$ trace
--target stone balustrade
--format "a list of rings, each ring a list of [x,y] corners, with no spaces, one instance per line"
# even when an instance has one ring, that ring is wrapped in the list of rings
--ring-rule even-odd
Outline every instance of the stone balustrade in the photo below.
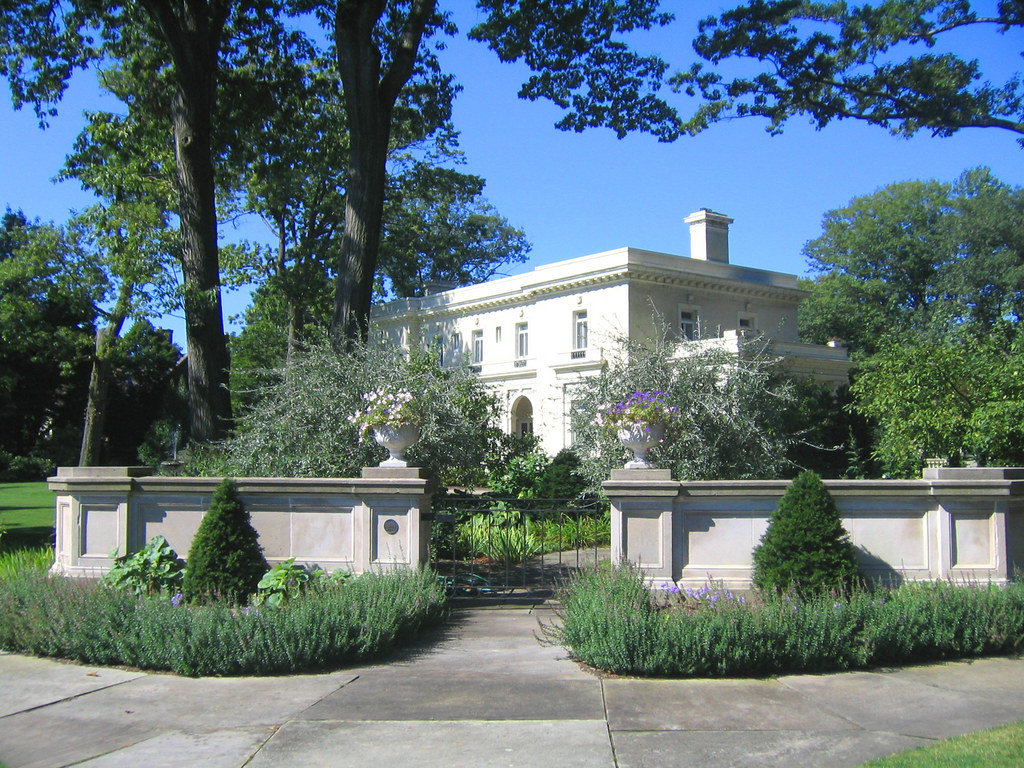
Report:
[[[863,572],[871,578],[891,583],[907,580],[948,579],[1002,583],[1024,567],[1024,468],[940,469],[926,469],[921,480],[825,480],[853,542]],[[769,518],[789,484],[785,481],[726,481],[672,482],[667,470],[616,470],[603,485],[612,505],[612,557],[639,565],[653,584],[698,586],[713,580],[729,588],[749,588],[752,574],[752,552],[767,527]]]
[[[430,525],[424,520],[431,504],[426,482],[415,468],[366,468],[360,478],[237,478],[241,500],[250,514],[268,562],[274,564],[294,557],[297,563],[330,571],[342,568],[355,573],[427,564]],[[220,478],[153,476],[149,467],[60,468],[48,485],[56,494],[56,551],[53,572],[71,576],[98,577],[110,569],[115,556],[139,550],[155,535],[163,535],[180,556],[185,557]]]

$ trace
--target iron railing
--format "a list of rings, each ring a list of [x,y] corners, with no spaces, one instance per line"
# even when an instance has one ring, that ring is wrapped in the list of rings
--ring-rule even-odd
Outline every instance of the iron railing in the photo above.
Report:
[[[592,566],[609,557],[610,519],[608,501],[599,499],[576,500],[556,499],[513,499],[491,496],[445,495],[434,500],[431,524],[431,563],[453,594],[484,596],[517,592],[550,594],[573,571]]]

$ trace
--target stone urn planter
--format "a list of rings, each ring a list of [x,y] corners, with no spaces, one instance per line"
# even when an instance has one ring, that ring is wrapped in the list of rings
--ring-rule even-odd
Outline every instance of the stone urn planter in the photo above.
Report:
[[[412,424],[400,424],[398,425],[381,425],[373,427],[375,441],[389,451],[389,458],[379,463],[379,467],[407,467],[408,463],[405,456],[407,449],[418,441],[420,434],[420,429],[418,425]]]
[[[650,469],[655,467],[648,461],[648,453],[652,447],[663,440],[665,432],[664,424],[638,424],[620,426],[617,432],[618,439],[627,448],[633,452],[635,458],[624,465],[624,469]]]

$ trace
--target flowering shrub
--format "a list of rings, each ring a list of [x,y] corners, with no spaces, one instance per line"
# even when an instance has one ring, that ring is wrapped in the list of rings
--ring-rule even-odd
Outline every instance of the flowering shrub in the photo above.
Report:
[[[652,600],[654,605],[660,609],[681,608],[688,610],[712,609],[734,604],[746,604],[746,597],[742,595],[737,595],[725,588],[720,584],[709,584],[696,588],[686,587],[682,588],[674,583],[671,583],[659,590],[652,592]]]
[[[363,398],[363,406],[350,417],[350,421],[356,425],[363,437],[369,436],[375,428],[386,426],[396,427],[404,425],[418,425],[421,419],[410,391],[405,389],[390,391],[383,387],[365,394]]]
[[[442,485],[483,485],[483,466],[492,442],[502,434],[496,426],[498,407],[496,398],[468,367],[441,366],[433,353],[414,349],[407,352],[389,345],[357,344],[338,352],[323,338],[300,350],[287,367],[262,373],[261,384],[251,394],[253,405],[240,411],[235,433],[220,450],[200,465],[194,460],[189,464],[202,475],[248,477],[358,477],[361,468],[378,464],[381,450],[372,440],[361,440],[354,413],[368,410],[366,394],[382,389],[389,393],[404,388],[414,394],[421,437],[409,452],[409,460]]]
[[[576,473],[587,480],[591,490],[597,494],[612,469],[620,466],[625,454],[615,429],[605,425],[606,415],[595,418],[598,411],[609,410],[611,402],[626,401],[606,417],[616,422],[626,410],[631,393],[664,393],[664,401],[676,409],[668,415],[670,431],[687,439],[667,439],[653,449],[653,460],[678,480],[696,480],[780,477],[789,465],[788,456],[797,439],[796,394],[776,358],[750,342],[739,357],[721,347],[675,344],[659,331],[643,341],[622,340],[604,369],[593,376],[584,377],[573,387],[571,428],[581,465]]]
[[[719,601],[723,604],[730,603],[737,603],[742,604],[746,603],[746,598],[742,595],[736,595],[724,587],[711,585],[706,585],[696,589],[685,587],[685,594],[688,601],[698,606],[709,607],[718,607]]]
[[[625,400],[599,408],[595,420],[596,425],[613,430],[642,424],[647,426],[662,425],[668,426],[676,419],[677,409],[668,405],[666,392],[646,392],[636,391]]]

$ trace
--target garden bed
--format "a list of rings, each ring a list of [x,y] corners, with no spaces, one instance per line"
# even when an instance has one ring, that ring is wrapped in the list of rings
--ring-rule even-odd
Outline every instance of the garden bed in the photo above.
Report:
[[[765,676],[790,673],[830,671],[1019,652],[1024,648],[1024,584],[1017,582],[1002,586],[942,582],[906,584],[891,590],[860,590],[847,595],[832,595],[802,600],[781,598],[774,600],[746,599],[713,589],[691,594],[651,593],[638,570],[618,568],[607,571],[591,571],[577,575],[563,593],[559,622],[546,628],[547,639],[566,646],[576,659],[592,667],[617,674],[677,677]]]
[[[328,669],[376,657],[415,638],[422,629],[439,623],[444,617],[445,595],[435,574],[427,570],[364,575],[339,584],[328,583],[308,589],[282,607],[238,607],[227,603],[185,604],[163,595],[136,597],[129,591],[27,571],[0,584],[0,646],[3,650],[101,664],[170,671],[188,676],[285,674]]]

